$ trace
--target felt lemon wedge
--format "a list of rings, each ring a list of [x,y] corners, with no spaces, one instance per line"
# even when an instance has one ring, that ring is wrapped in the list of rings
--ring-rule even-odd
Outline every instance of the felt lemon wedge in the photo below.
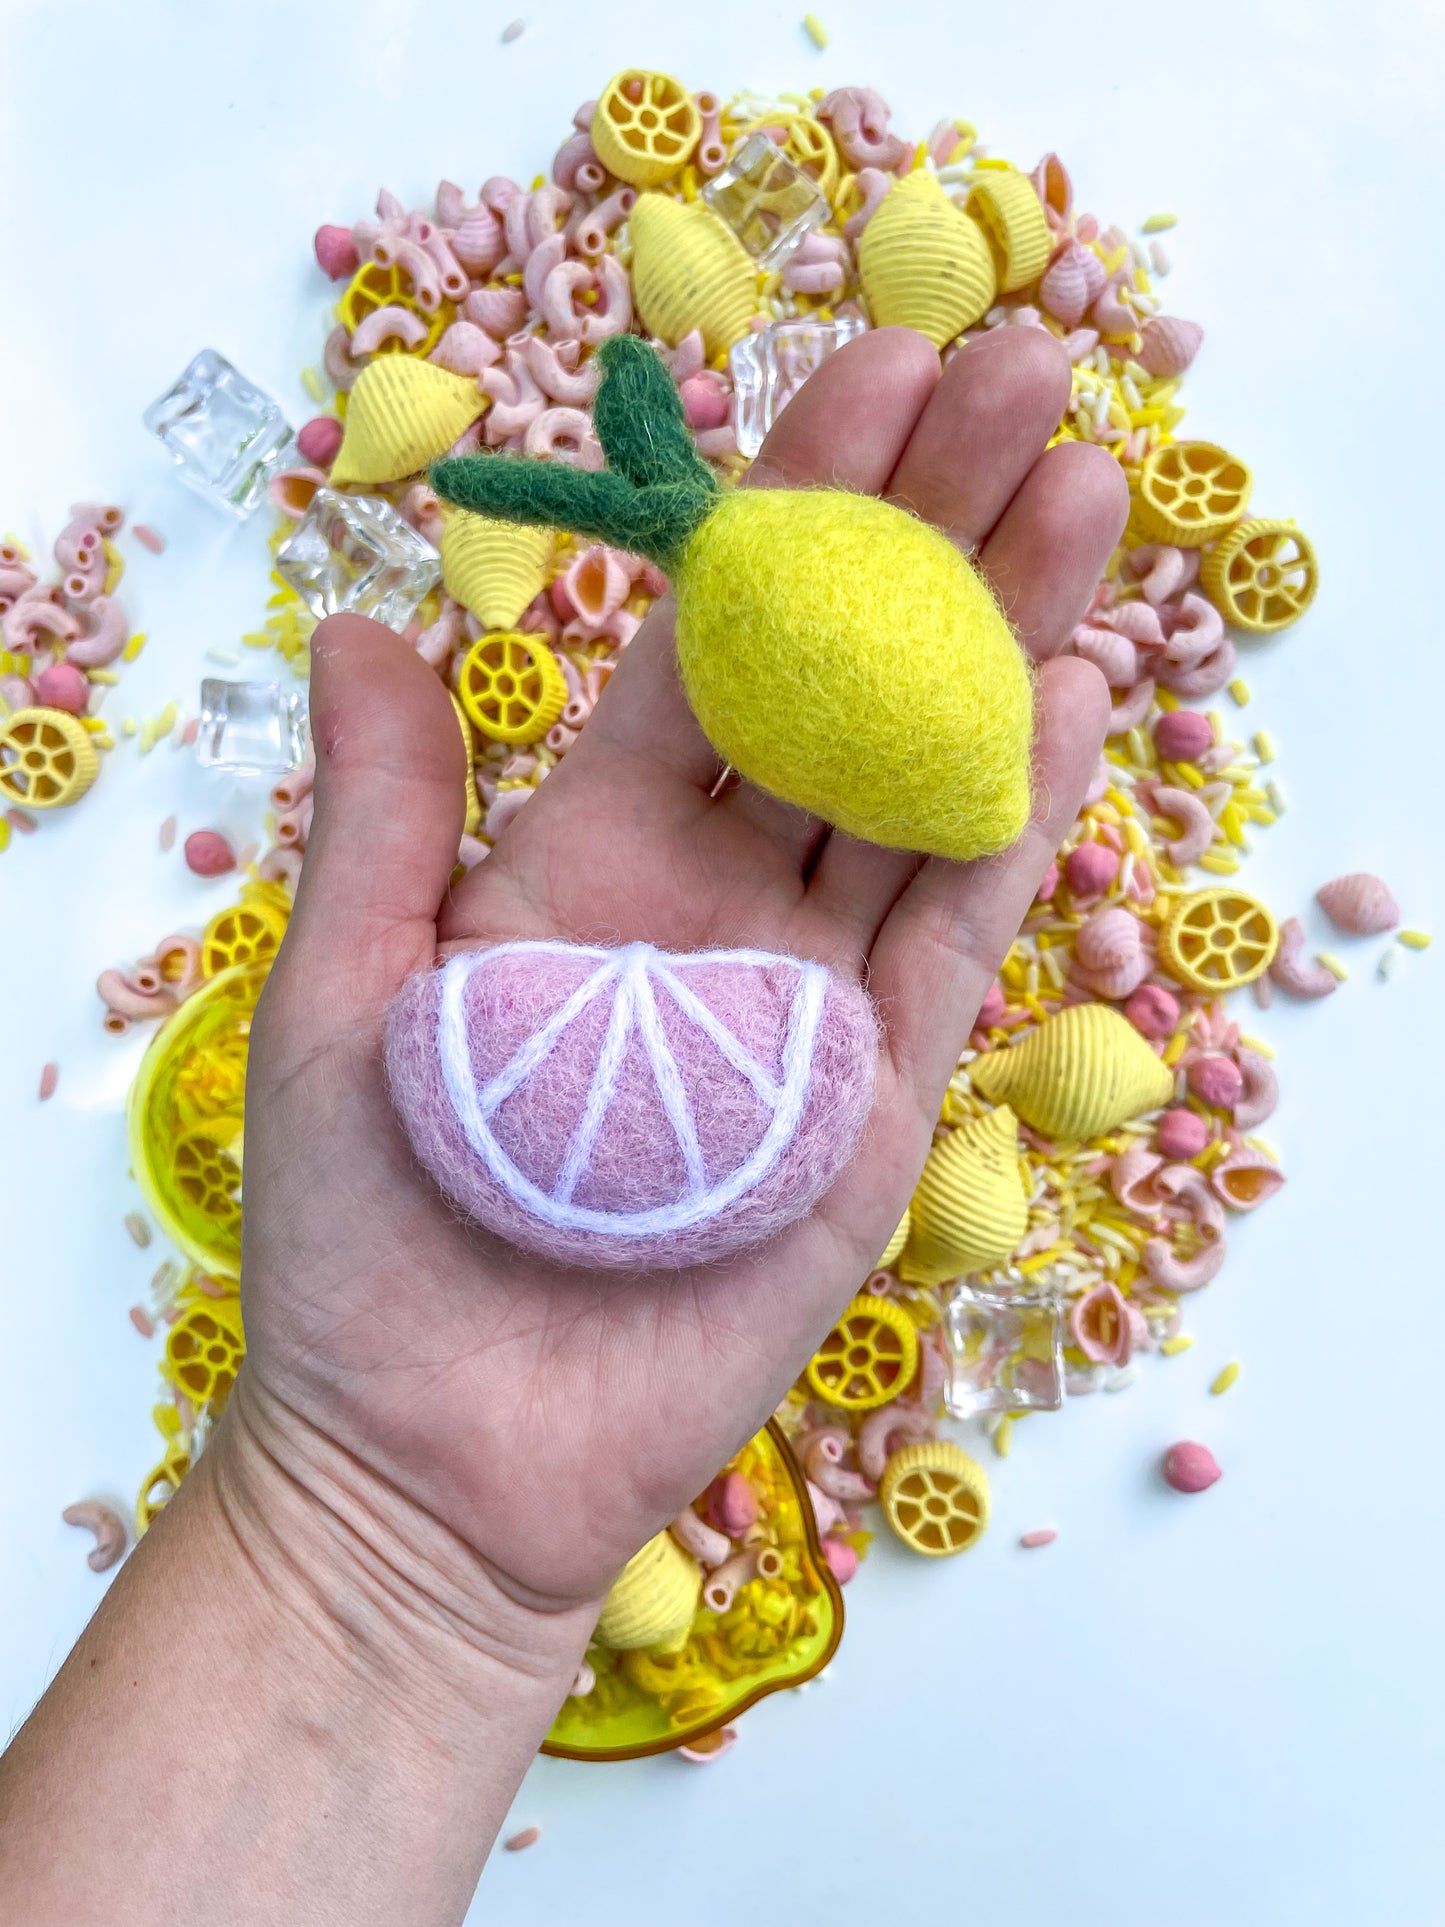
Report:
[[[750,781],[857,837],[887,846],[965,859],[1000,851],[1017,837],[1028,818],[1032,688],[1027,662],[982,576],[941,532],[886,502],[840,490],[722,489],[692,444],[676,388],[651,347],[633,336],[604,342],[593,418],[609,467],[600,473],[495,454],[440,461],[430,471],[435,492],[463,508],[500,520],[565,528],[650,557],[670,574],[677,599],[677,654],[683,685],[699,722],[719,755]]]

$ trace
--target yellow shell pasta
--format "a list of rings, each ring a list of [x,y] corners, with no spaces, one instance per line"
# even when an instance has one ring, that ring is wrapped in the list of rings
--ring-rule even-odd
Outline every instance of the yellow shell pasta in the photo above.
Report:
[[[488,406],[473,380],[409,355],[381,356],[364,367],[350,393],[344,436],[329,477],[338,486],[396,481],[417,473],[454,443]]]
[[[1008,1259],[1027,1231],[1029,1206],[1020,1164],[1015,1113],[1006,1105],[1000,1105],[983,1117],[969,1120],[932,1148],[910,1205],[912,1229],[899,1274],[909,1283],[937,1284],[982,1270]]]
[[[996,292],[996,270],[988,239],[980,225],[955,205],[932,174],[920,169],[893,185],[862,233],[858,251],[859,278],[875,325],[906,325],[922,333],[940,350],[988,310]]]
[[[594,1634],[598,1643],[617,1651],[676,1648],[686,1637],[700,1598],[701,1574],[697,1564],[665,1530],[646,1543],[624,1567],[605,1600]]]
[[[546,584],[555,539],[551,530],[520,527],[459,510],[447,511],[440,546],[444,586],[448,594],[468,609],[486,629],[510,630]]]
[[[1111,1130],[1133,1116],[1166,1104],[1172,1093],[1175,1079],[1128,1020],[1110,1006],[1093,1003],[1067,1008],[1050,1017],[1013,1047],[992,1051],[974,1060],[969,1067],[974,1091],[992,1103],[1007,1102],[1031,1127],[1052,1138],[1084,1141]]]
[[[702,202],[679,203],[662,194],[641,194],[630,217],[634,301],[646,329],[674,346],[694,329],[701,329],[709,358],[724,353],[745,334],[757,306],[757,279],[753,263],[734,235]]]
[[[1029,179],[1016,170],[997,170],[982,173],[967,200],[966,210],[984,230],[993,248],[1000,292],[1012,292],[1026,287],[1039,279],[1048,263],[1052,239],[1038,195]]]

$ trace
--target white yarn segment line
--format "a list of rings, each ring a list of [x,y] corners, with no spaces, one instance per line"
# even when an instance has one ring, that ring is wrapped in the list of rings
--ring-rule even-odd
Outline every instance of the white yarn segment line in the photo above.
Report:
[[[614,950],[545,942],[522,942],[455,957],[443,969],[437,1043],[444,1082],[458,1124],[495,1181],[519,1205],[551,1227],[621,1237],[664,1234],[690,1229],[717,1215],[764,1179],[793,1138],[807,1098],[816,1038],[826,998],[828,974],[822,965],[750,950],[667,955],[642,942]],[[673,1202],[630,1213],[610,1213],[574,1204],[572,1195],[585,1172],[616,1089],[634,1024],[641,1035],[658,1094],[683,1158],[686,1192]],[[611,984],[613,1004],[584,1109],[567,1147],[553,1193],[545,1192],[522,1172],[498,1143],[487,1120],[537,1070],[573,1022]],[[473,1075],[465,1017],[465,990],[474,970],[494,956],[544,954],[595,959],[599,964],[479,1092]],[[693,1111],[657,1010],[654,981],[751,1086],[772,1115],[760,1141],[742,1165],[708,1189]],[[759,967],[791,966],[800,974],[789,1012],[779,1080],[760,1064],[676,974],[694,964],[741,963]]]

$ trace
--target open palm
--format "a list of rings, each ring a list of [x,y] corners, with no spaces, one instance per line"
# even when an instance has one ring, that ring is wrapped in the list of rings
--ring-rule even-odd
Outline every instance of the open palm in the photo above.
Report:
[[[777,487],[832,483],[899,501],[976,553],[1039,668],[1034,822],[1005,856],[966,866],[860,844],[743,783],[718,788],[719,764],[682,697],[665,605],[648,616],[577,745],[464,884],[448,889],[462,819],[462,751],[446,694],[434,673],[385,628],[337,617],[315,632],[312,717],[318,752],[316,816],[294,919],[256,1017],[248,1091],[243,1290],[250,1355],[238,1397],[273,1401],[346,1449],[461,1536],[518,1595],[563,1605],[596,1597],[630,1553],[680,1509],[769,1414],[881,1250],[908,1201],[958,1049],[1094,768],[1108,711],[1104,683],[1088,664],[1058,656],[1122,528],[1127,503],[1121,471],[1104,452],[1075,443],[1044,451],[1069,396],[1064,352],[1040,330],[1003,330],[964,349],[941,375],[928,343],[904,330],[878,330],[835,355],[782,417],[748,478]],[[868,983],[884,1024],[875,1109],[862,1148],[814,1213],[760,1248],[682,1273],[609,1273],[561,1269],[459,1222],[413,1161],[385,1091],[380,1044],[386,1007],[404,978],[459,948],[538,936],[691,948],[747,945],[816,959]]]

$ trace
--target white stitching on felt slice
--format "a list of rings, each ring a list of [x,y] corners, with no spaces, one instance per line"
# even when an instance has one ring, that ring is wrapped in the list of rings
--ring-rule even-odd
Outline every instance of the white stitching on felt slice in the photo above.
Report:
[[[827,971],[822,965],[750,950],[668,955],[640,942],[615,950],[531,940],[455,956],[443,969],[437,1043],[444,1081],[458,1124],[496,1182],[522,1207],[554,1228],[629,1237],[689,1230],[721,1212],[764,1178],[792,1140],[806,1101],[816,1037],[827,993]],[[637,1022],[665,1113],[680,1146],[687,1175],[687,1193],[671,1203],[628,1214],[612,1214],[574,1204],[571,1195],[583,1175],[618,1083],[632,1023]],[[496,1140],[487,1121],[499,1105],[521,1088],[559,1042],[566,1029],[610,983],[615,997],[582,1117],[572,1136],[552,1194],[544,1192],[521,1172]],[[465,989],[474,970],[493,956],[549,954],[599,959],[599,965],[479,1093],[473,1078],[465,1017]],[[708,1190],[690,1104],[656,1009],[651,978],[661,983],[684,1018],[699,1027],[772,1112],[764,1135],[746,1161]],[[761,968],[792,966],[799,976],[790,1008],[779,1081],[772,1078],[708,1007],[674,974],[694,964],[742,963]]]

